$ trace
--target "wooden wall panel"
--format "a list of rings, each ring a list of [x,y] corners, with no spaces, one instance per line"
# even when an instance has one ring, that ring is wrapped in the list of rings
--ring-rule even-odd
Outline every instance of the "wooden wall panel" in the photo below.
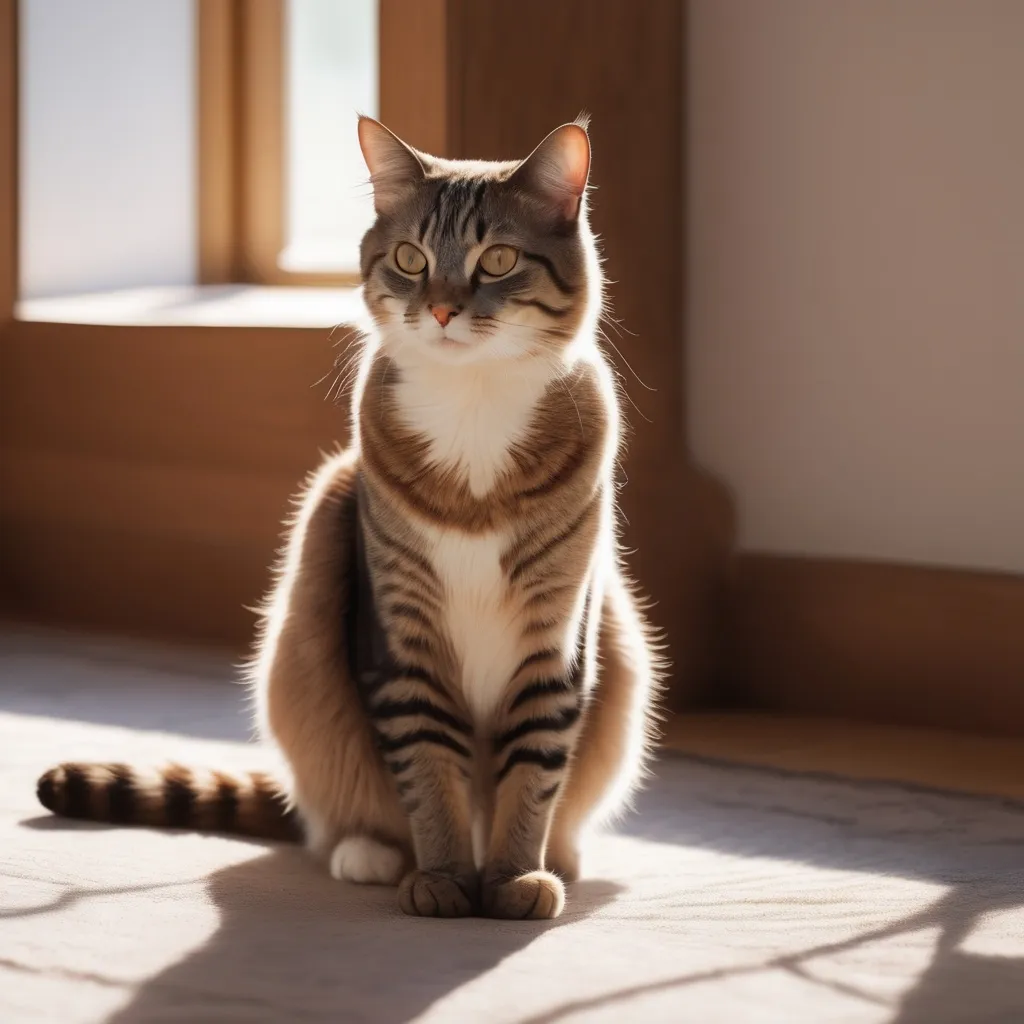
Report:
[[[904,565],[744,554],[736,562],[728,652],[728,698],[732,706],[865,719],[896,724],[937,727],[1024,736],[1024,577],[915,567]]]
[[[339,328],[333,343],[327,331],[318,329],[193,327],[124,327],[31,323],[17,323],[6,332],[0,354],[0,437],[5,445],[23,448],[43,448],[155,463],[174,462],[258,469],[277,475],[302,474],[315,463],[318,447],[325,448],[348,437],[348,407],[326,399],[335,375],[325,376],[337,356],[344,358],[346,331]]]
[[[436,155],[451,156],[454,150],[451,104],[454,91],[452,77],[460,62],[453,26],[458,23],[456,0],[379,0],[380,120],[413,146]]]
[[[0,605],[7,616],[19,620],[228,649],[238,657],[250,649],[256,617],[248,609],[265,593],[269,579],[267,564],[277,536],[276,524],[270,524],[260,543],[239,543],[227,529],[215,540],[204,541],[180,533],[147,531],[141,522],[135,532],[90,527],[72,520],[56,525],[48,522],[0,519],[3,541]]]
[[[0,583],[5,611],[22,617],[245,649],[251,638],[254,617],[244,609],[264,594],[289,499],[320,455],[348,438],[348,405],[324,401],[333,376],[316,385],[336,355],[324,330],[84,326],[18,323],[8,325],[0,339]]]

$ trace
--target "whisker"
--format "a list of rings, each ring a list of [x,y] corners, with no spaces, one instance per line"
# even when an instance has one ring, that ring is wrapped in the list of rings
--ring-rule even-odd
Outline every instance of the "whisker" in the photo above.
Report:
[[[348,368],[344,375],[344,379],[341,379],[341,374],[335,382],[337,385],[334,404],[340,405],[348,393],[351,386],[358,377],[358,366]]]
[[[609,309],[606,308],[601,310],[600,318],[613,326],[617,334],[620,338],[624,332],[632,337],[638,337],[637,333],[632,331],[626,327],[623,321],[612,314]]]
[[[585,431],[580,411],[577,403],[571,389],[566,382],[564,377],[560,375],[556,378],[561,384],[566,393],[570,398],[576,410],[581,430],[581,439],[585,441]]]
[[[613,340],[608,335],[608,334],[599,327],[598,329],[602,337],[614,350],[618,355],[620,359],[640,385],[649,391],[656,392],[657,388],[648,385],[641,379]]]
[[[329,369],[316,381],[310,385],[311,389],[316,387],[320,384],[337,369],[337,364],[333,363],[330,369]]]
[[[572,332],[567,331],[563,328],[548,328],[524,324],[513,323],[496,317],[479,315],[474,315],[473,319],[510,328],[517,329],[533,334],[542,334],[555,337],[572,337]]]

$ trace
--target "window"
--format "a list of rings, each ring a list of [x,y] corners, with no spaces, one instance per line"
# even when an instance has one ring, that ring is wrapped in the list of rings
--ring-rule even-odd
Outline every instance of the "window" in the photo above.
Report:
[[[200,199],[204,281],[238,280],[267,284],[355,284],[358,278],[358,241],[370,218],[365,169],[355,141],[355,115],[359,109],[374,115],[378,106],[378,0],[351,0],[343,4],[326,0],[201,0],[199,29],[200,135]]]
[[[372,205],[355,133],[355,112],[378,112],[378,0],[148,0],[144,5],[132,0],[23,0],[19,7],[19,175],[20,181],[19,312],[28,318],[49,317],[158,318],[166,308],[171,321],[190,291],[203,284],[328,284],[349,287],[358,281],[358,241],[372,219]],[[240,303],[234,292],[231,306],[207,311],[229,318]],[[95,294],[130,292],[115,300],[96,301]],[[90,292],[89,302],[68,302]]]
[[[286,16],[286,62],[284,80],[287,129],[285,160],[286,233],[278,265],[285,271],[317,271],[358,273],[358,242],[373,220],[372,202],[366,182],[366,170],[357,142],[354,112],[378,114],[377,59],[377,0],[288,0]]]
[[[31,0],[20,3],[19,134],[20,229],[19,274],[20,295],[29,299],[148,285],[180,285],[195,282],[196,203],[193,75],[195,20],[191,6],[178,0],[88,0]]]

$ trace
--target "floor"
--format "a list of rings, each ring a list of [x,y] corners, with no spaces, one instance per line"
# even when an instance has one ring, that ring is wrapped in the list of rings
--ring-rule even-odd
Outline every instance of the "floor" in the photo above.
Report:
[[[208,659],[14,632],[0,635],[0,1021],[80,1022],[201,1021],[544,1022],[922,1022],[1007,1022],[1024,1020],[1024,804],[1009,796],[975,796],[864,778],[846,779],[770,765],[780,743],[748,741],[761,758],[756,766],[724,763],[711,749],[661,757],[654,779],[615,833],[600,837],[563,918],[550,924],[413,920],[398,913],[392,890],[335,884],[297,849],[209,836],[75,825],[46,816],[33,799],[35,775],[56,760],[92,757],[158,763],[169,758],[225,766],[261,766],[266,755],[248,743],[243,697],[226,664]]]

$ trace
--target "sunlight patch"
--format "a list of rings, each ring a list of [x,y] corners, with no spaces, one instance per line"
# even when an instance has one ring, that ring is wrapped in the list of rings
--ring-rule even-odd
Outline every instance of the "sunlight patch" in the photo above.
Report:
[[[959,951],[965,954],[982,957],[1019,958],[1024,961],[1024,906],[1019,906],[1011,909],[994,910],[982,914],[966,938],[959,947]],[[1020,970],[1024,979],[1024,962]]]

